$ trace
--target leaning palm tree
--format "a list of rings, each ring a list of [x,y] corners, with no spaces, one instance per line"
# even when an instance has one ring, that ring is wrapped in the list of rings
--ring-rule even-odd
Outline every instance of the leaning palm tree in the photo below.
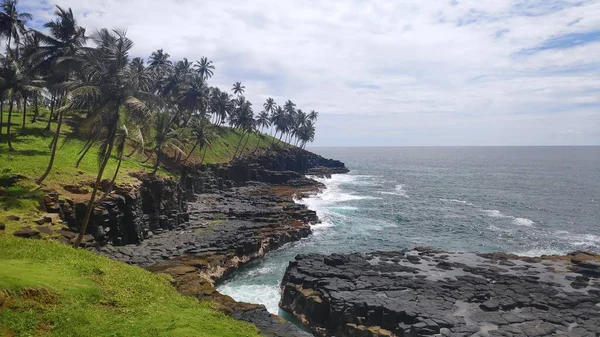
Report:
[[[268,128],[270,127],[271,123],[269,115],[266,111],[261,111],[255,121],[255,123],[256,127],[260,127],[262,129],[259,131],[263,132],[262,131],[265,127]],[[254,151],[255,153],[258,149],[260,144],[261,138],[265,137],[261,134],[259,134],[258,142]]]
[[[245,91],[245,86],[243,86],[241,82],[235,82],[233,85],[232,90],[234,94],[238,95],[242,95]]]
[[[87,39],[84,28],[79,26],[71,9],[65,10],[57,6],[55,13],[57,18],[46,23],[44,26],[49,30],[50,34],[46,35],[39,32],[34,32],[33,35],[40,39],[42,44],[32,56],[34,67],[39,70],[48,74],[46,78],[52,89],[52,101],[50,115],[48,118],[47,128],[49,131],[52,118],[53,111],[56,104],[55,99],[56,94],[60,94],[64,99],[68,92],[69,86],[65,84],[74,76],[75,71],[79,70],[82,60],[81,50],[86,43]],[[42,175],[36,182],[41,185],[52,169],[60,135],[63,120],[63,116],[67,109],[58,109],[58,114],[57,127],[51,145],[51,153],[49,162],[45,171]]]
[[[7,44],[7,49],[11,48],[11,42],[15,43],[16,54],[18,54],[20,42],[20,37],[25,34],[26,30],[25,24],[28,20],[32,20],[34,18],[30,13],[18,11],[18,0],[4,0],[0,5],[2,12],[0,12],[0,34],[8,39]]]
[[[209,61],[206,57],[202,57],[200,61],[196,61],[194,68],[195,68],[197,73],[205,80],[213,76],[214,72],[213,71],[215,68],[212,61]]]
[[[94,206],[94,202],[105,170],[113,152],[117,139],[119,122],[122,110],[126,110],[133,122],[141,123],[148,119],[149,114],[147,106],[139,99],[150,95],[139,90],[129,75],[130,62],[128,56],[133,44],[123,31],[102,29],[92,36],[97,48],[88,51],[81,67],[81,77],[68,83],[71,95],[70,103],[64,108],[88,111],[87,118],[93,120],[102,125],[104,138],[100,140],[98,155],[99,168],[92,193],[87,205],[86,214],[78,237],[75,244],[78,246],[86,232]]]

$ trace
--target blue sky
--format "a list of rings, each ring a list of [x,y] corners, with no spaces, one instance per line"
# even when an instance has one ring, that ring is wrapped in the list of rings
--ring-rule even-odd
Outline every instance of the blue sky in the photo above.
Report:
[[[212,84],[229,89],[234,81],[242,81],[247,89],[247,96],[258,110],[268,96],[280,103],[291,98],[301,109],[320,111],[315,146],[388,145],[600,145],[600,0],[454,0],[294,1],[290,0],[268,1],[141,0],[53,1],[20,0],[21,8],[34,14],[38,26],[52,17],[53,4],[72,8],[81,23],[91,32],[98,28],[125,28],[135,43],[134,55],[145,56],[162,47],[176,59],[187,57],[192,61],[206,55],[217,67]]]

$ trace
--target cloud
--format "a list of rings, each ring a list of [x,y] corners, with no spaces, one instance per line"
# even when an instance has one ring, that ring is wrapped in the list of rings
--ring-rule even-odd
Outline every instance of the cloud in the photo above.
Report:
[[[192,61],[206,55],[217,67],[212,84],[228,89],[234,81],[242,81],[247,88],[247,95],[257,109],[268,96],[280,102],[291,99],[304,110],[316,110],[321,112],[315,145],[445,145],[556,144],[558,134],[563,144],[600,144],[600,134],[590,129],[600,124],[600,91],[600,2],[577,0],[511,0],[397,1],[387,0],[277,1],[257,0],[244,2],[185,0],[108,0],[94,1],[60,0],[61,7],[72,7],[79,20],[90,32],[98,28],[125,28],[135,43],[134,55],[146,57],[157,48],[163,48],[176,59],[187,57]],[[55,1],[21,0],[21,5],[36,16],[38,26],[53,15],[48,9]],[[580,130],[580,134],[559,134],[565,130]]]

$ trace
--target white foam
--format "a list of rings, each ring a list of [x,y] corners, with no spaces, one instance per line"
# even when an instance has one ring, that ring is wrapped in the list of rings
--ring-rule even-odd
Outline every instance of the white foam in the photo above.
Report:
[[[513,221],[514,224],[521,226],[532,227],[535,223],[535,222],[529,219],[523,218],[514,218]]]
[[[447,199],[441,198],[440,201],[445,202],[449,202],[462,204],[470,206],[474,206],[475,205],[469,202],[464,200],[452,199]]]
[[[277,314],[279,310],[278,305],[280,297],[280,290],[278,286],[266,286],[263,284],[257,285],[247,284],[249,285],[238,284],[230,286],[228,283],[218,287],[218,291],[223,294],[231,296],[237,301],[241,302],[263,304],[270,313]]]
[[[356,210],[360,209],[358,207],[350,206],[334,206],[336,207],[332,207],[332,209],[337,210]]]
[[[527,251],[513,252],[513,253],[520,256],[537,257],[544,255],[562,255],[568,252],[560,250],[555,249],[535,248]]]
[[[595,235],[591,234],[573,234],[575,235],[571,235],[567,236],[569,243],[575,246],[596,247],[600,247],[600,236]]]
[[[535,223],[534,221],[526,218],[523,218],[507,215],[498,210],[483,210],[483,213],[488,216],[494,218],[505,218],[512,219],[512,223],[515,225],[529,227],[533,227]]]
[[[404,185],[400,184],[399,184],[395,186],[394,192],[386,191],[382,191],[378,192],[379,194],[392,195],[399,196],[407,198],[411,198],[410,197],[404,189]]]
[[[487,216],[495,218],[504,218],[511,217],[502,213],[498,210],[483,210],[483,214],[484,212]]]

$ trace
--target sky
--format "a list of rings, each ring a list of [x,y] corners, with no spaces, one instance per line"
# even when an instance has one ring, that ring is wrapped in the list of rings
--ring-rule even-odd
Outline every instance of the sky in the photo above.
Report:
[[[90,33],[100,28],[124,28],[135,44],[132,55],[146,57],[161,47],[176,60],[186,57],[192,61],[206,55],[217,68],[211,84],[228,90],[236,80],[246,85],[246,97],[252,101],[257,113],[268,96],[281,104],[290,98],[304,111],[317,110],[320,114],[314,146],[563,145],[600,145],[600,0],[362,0],[282,0],[216,1],[194,0],[45,0],[20,0],[20,8],[34,15],[33,27],[40,27],[53,16],[53,6],[71,7],[80,23]]]

